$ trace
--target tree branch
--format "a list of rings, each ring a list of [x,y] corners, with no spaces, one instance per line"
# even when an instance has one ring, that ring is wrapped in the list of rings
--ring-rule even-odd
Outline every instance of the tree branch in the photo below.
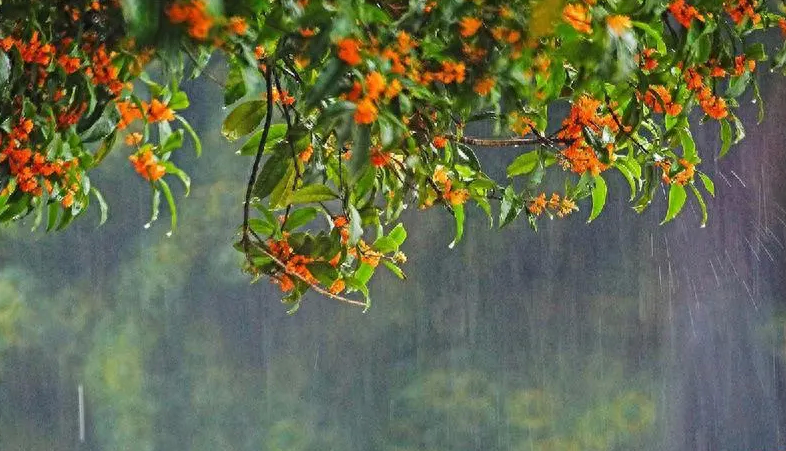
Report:
[[[544,137],[528,138],[506,138],[502,139],[467,137],[466,136],[458,137],[454,135],[444,135],[449,140],[469,145],[483,147],[516,147],[538,145],[542,145],[553,146],[555,142],[564,143],[564,140],[555,140]]]
[[[272,64],[267,64],[265,74],[267,97],[267,111],[264,126],[250,176],[248,182],[243,209],[242,244],[247,259],[249,259],[249,231],[250,205],[253,188],[256,182],[262,155],[268,137],[272,122],[273,111],[272,78]]]

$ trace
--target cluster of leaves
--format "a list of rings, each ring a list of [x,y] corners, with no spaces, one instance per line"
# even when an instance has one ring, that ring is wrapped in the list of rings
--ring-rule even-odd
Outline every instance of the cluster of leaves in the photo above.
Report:
[[[175,226],[175,202],[164,176],[170,173],[189,185],[189,177],[168,160],[192,129],[175,111],[189,106],[179,82],[201,74],[214,52],[222,52],[226,60],[225,104],[232,107],[222,129],[229,142],[245,139],[238,152],[253,158],[238,247],[246,258],[245,270],[256,277],[271,277],[287,294],[284,300],[295,309],[309,288],[338,300],[369,307],[368,282],[380,263],[402,278],[404,227],[396,221],[411,203],[423,209],[439,204],[456,219],[454,244],[462,238],[466,206],[472,202],[503,227],[523,214],[535,229],[539,218],[570,215],[588,198],[590,222],[602,212],[607,197],[607,174],[618,171],[628,183],[636,211],[647,209],[660,185],[669,188],[666,222],[677,216],[692,193],[707,220],[704,192],[714,196],[713,181],[698,169],[702,159],[693,139],[689,119],[694,110],[719,123],[723,155],[746,134],[735,110],[750,87],[761,105],[755,75],[758,63],[770,58],[773,69],[786,65],[786,47],[761,44],[768,29],[786,30],[786,19],[772,7],[757,0],[551,0],[475,1],[247,0],[236,2],[173,0],[21,2],[0,1],[0,132],[3,192],[0,221],[13,221],[33,211],[40,220],[45,209],[49,228],[62,227],[86,208],[91,192],[106,208],[87,177],[124,134],[126,144],[136,149],[130,158],[135,170],[152,184],[155,219],[161,194],[167,199]],[[521,150],[507,167],[507,181],[494,180],[484,172],[476,152],[484,147],[514,147]],[[490,120],[497,131],[493,137],[467,136],[467,125]],[[149,61],[164,81],[158,84],[144,71]],[[346,298],[345,292],[362,292],[363,301]],[[547,197],[544,186],[562,186]],[[179,119],[181,128],[173,132],[170,122]],[[146,101],[137,92],[147,86]]]

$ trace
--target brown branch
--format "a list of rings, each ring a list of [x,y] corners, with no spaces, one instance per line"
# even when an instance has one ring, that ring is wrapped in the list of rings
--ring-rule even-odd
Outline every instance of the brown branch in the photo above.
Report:
[[[469,145],[483,147],[514,147],[538,145],[546,145],[552,148],[555,142],[565,142],[562,140],[554,140],[546,137],[526,138],[505,138],[501,139],[468,137],[465,136],[459,137],[449,134],[444,137],[449,140]]]
[[[267,96],[267,111],[264,126],[250,176],[248,182],[243,209],[242,244],[246,258],[250,260],[249,255],[249,230],[250,208],[251,198],[254,186],[256,182],[262,156],[272,123],[273,110],[272,79],[272,73],[271,64],[268,64],[265,71],[265,75]]]

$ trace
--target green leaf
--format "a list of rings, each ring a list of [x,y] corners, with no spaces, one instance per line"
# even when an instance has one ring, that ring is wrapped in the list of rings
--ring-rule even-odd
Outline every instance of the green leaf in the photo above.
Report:
[[[96,199],[99,205],[100,213],[100,221],[99,225],[103,225],[107,221],[108,217],[108,206],[102,194],[95,187],[91,187],[90,192]]]
[[[275,232],[275,226],[267,220],[258,218],[254,218],[249,220],[249,226],[254,232],[263,236],[272,236]]]
[[[500,228],[502,228],[514,220],[519,215],[523,208],[524,204],[521,198],[516,194],[512,185],[509,185],[505,190],[501,204],[499,220]]]
[[[407,278],[405,274],[401,269],[401,268],[394,264],[393,262],[386,260],[382,260],[383,265],[391,271],[395,275],[400,279],[404,280]]]
[[[170,232],[172,232],[176,229],[177,225],[177,210],[175,201],[170,188],[166,182],[163,179],[159,179],[158,182],[166,200],[169,208],[170,214],[170,225],[171,229]]]
[[[397,246],[401,246],[407,238],[407,233],[402,223],[398,223],[394,228],[388,235],[396,244]]]
[[[453,207],[453,215],[455,219],[456,229],[454,240],[450,243],[449,248],[453,248],[462,239],[464,232],[464,224],[465,218],[464,205],[458,205]]]
[[[286,171],[284,175],[275,186],[270,194],[269,204],[273,209],[282,208],[288,205],[288,199],[296,182],[296,175],[295,166],[291,159],[289,159],[286,164]]]
[[[305,101],[306,109],[310,109],[323,100],[339,90],[341,85],[340,78],[344,75],[346,68],[342,62],[338,60],[332,60],[324,69],[311,90],[306,94]]]
[[[656,48],[658,52],[665,55],[667,52],[667,48],[661,33],[657,31],[648,24],[643,22],[633,21],[633,26],[640,29],[653,39],[655,40],[656,44]]]
[[[701,227],[705,227],[708,219],[707,207],[702,195],[692,182],[690,185],[689,185],[693,193],[699,204],[702,214]]]
[[[354,205],[350,204],[349,203],[348,207],[350,219],[349,228],[350,226],[350,233],[348,242],[349,246],[355,246],[363,235],[362,220],[360,215]]]
[[[241,104],[234,109],[227,117],[224,121],[222,128],[223,135],[230,141],[234,141],[254,131],[260,124],[266,115],[266,101],[262,100],[253,100]]]
[[[394,240],[388,236],[381,236],[373,243],[372,247],[376,250],[384,254],[396,251],[398,248],[398,246]]]
[[[540,158],[537,151],[531,151],[520,155],[507,167],[507,176],[512,177],[529,173],[535,170],[538,166]]]
[[[608,191],[605,181],[601,176],[594,176],[594,185],[591,192],[592,202],[592,210],[589,218],[587,222],[591,222],[600,215],[605,205]]]
[[[701,172],[697,172],[707,192],[713,197],[715,197],[715,187],[714,183],[709,176]]]
[[[181,123],[183,127],[186,131],[191,137],[194,142],[195,152],[198,158],[202,154],[202,146],[201,141],[199,137],[195,131],[185,118],[177,114],[176,117]]]
[[[187,109],[190,105],[189,99],[186,93],[182,91],[176,91],[172,96],[168,104],[168,107],[174,110],[180,110]]]
[[[297,190],[290,196],[289,201],[290,204],[294,204],[313,203],[327,201],[336,199],[339,197],[332,189],[325,185],[319,184],[314,184],[305,186]]]
[[[340,277],[337,269],[333,267],[328,263],[323,261],[315,261],[317,262],[308,263],[306,266],[309,271],[322,285],[329,286],[337,279]]]
[[[185,196],[188,196],[190,193],[191,180],[187,173],[181,169],[177,167],[170,161],[165,161],[160,163],[165,167],[166,173],[174,175],[180,179],[184,186],[185,190]]]
[[[256,197],[260,199],[264,199],[271,194],[280,181],[285,177],[290,167],[294,167],[291,157],[284,152],[278,152],[271,155],[266,161],[259,173],[258,179],[256,181],[252,193]]]
[[[283,123],[271,125],[268,135],[267,141],[265,144],[263,152],[266,153],[272,150],[278,144],[286,139],[287,129],[287,125]],[[240,154],[246,156],[253,156],[257,153],[262,135],[263,132],[260,130],[251,136],[244,144],[239,151]]]
[[[47,222],[46,231],[49,232],[54,228],[57,223],[58,215],[59,215],[60,207],[57,202],[53,202],[48,205],[47,214]]]
[[[699,161],[698,155],[696,149],[696,145],[691,133],[689,129],[680,129],[679,132],[680,140],[683,151],[683,157],[688,161],[695,164]]]
[[[354,275],[355,280],[356,280],[363,285],[366,285],[373,275],[376,269],[370,265],[366,263],[362,263],[357,270]]]
[[[230,69],[227,76],[224,93],[224,102],[227,106],[232,104],[239,100],[246,95],[247,89],[243,74],[243,67],[239,64],[233,61],[230,65]]]
[[[11,68],[10,61],[7,54],[4,52],[0,52],[0,88],[7,83],[10,77]]]
[[[623,164],[617,164],[613,166],[621,173],[628,183],[630,188],[631,194],[629,200],[631,201],[635,198],[637,191],[637,185],[636,181],[631,173],[629,168]]]
[[[729,150],[732,144],[732,133],[730,124],[728,120],[722,119],[720,122],[721,134],[722,146],[719,155],[719,159],[725,156]]]
[[[169,135],[166,140],[161,147],[160,153],[165,154],[181,147],[183,143],[184,139],[184,134],[183,130],[177,130],[177,131]]]
[[[661,223],[662,224],[666,223],[674,219],[681,211],[686,201],[687,195],[684,186],[677,184],[670,185],[668,203],[668,208],[666,216]]]
[[[309,223],[317,217],[319,211],[318,209],[311,207],[296,209],[290,213],[284,225],[284,230],[291,231]]]

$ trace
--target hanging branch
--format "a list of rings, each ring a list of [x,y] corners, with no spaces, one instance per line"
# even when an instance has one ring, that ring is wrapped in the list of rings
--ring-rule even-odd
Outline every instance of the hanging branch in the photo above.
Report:
[[[249,231],[250,205],[253,188],[256,182],[260,164],[265,145],[269,134],[272,122],[273,110],[272,75],[272,65],[269,61],[265,69],[266,92],[267,98],[267,111],[264,126],[248,182],[243,209],[242,244],[247,259],[249,259]]]

